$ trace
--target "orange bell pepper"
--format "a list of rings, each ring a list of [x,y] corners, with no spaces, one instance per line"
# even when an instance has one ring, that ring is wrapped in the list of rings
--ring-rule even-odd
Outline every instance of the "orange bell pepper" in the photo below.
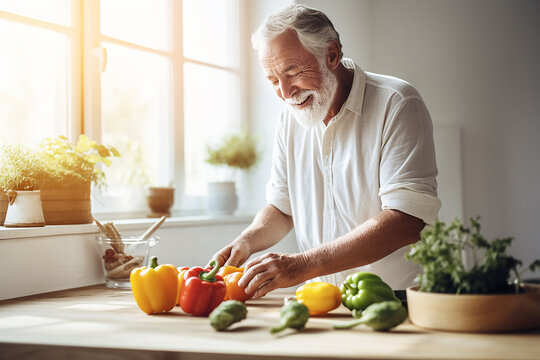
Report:
[[[230,274],[235,272],[239,272],[243,273],[244,269],[244,267],[225,266],[224,266],[219,269],[218,274],[219,275],[222,277],[224,277]]]
[[[176,301],[176,305],[180,305],[180,292],[184,282],[183,276],[184,278],[184,274],[188,269],[189,271],[189,267],[179,267],[177,268],[178,274],[178,284]]]
[[[132,270],[130,274],[130,279],[133,295],[139,308],[144,312],[148,314],[167,312],[174,308],[176,299],[178,282],[177,280],[178,274],[177,268],[173,265],[166,264],[157,266],[157,257],[151,257],[151,265],[148,267],[144,266]]]
[[[243,272],[235,272],[223,277],[227,287],[227,291],[225,296],[225,300],[237,300],[243,302],[247,300],[252,297],[245,293],[245,290],[238,285],[238,281],[240,280],[243,275]]]
[[[243,302],[249,299],[252,296],[248,296],[245,292],[244,289],[238,286],[238,282],[243,274],[244,268],[242,267],[240,268],[232,266],[226,266],[221,268],[218,274],[222,276],[226,284],[227,288],[227,292],[225,296],[225,300],[237,300]]]

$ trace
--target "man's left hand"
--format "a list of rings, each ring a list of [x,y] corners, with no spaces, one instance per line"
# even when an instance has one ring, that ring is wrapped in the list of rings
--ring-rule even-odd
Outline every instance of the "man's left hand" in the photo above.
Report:
[[[254,299],[262,297],[274,289],[293,286],[309,279],[307,276],[307,260],[305,254],[288,254],[268,253],[246,263],[244,273],[237,285],[245,289],[246,294],[253,294]]]

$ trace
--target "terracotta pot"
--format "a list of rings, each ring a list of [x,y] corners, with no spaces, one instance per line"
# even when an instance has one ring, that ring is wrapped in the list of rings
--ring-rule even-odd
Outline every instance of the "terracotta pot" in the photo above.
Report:
[[[0,191],[0,226],[4,225],[4,223],[8,206],[8,202],[7,197],[5,193],[1,188]]]
[[[170,210],[174,203],[174,196],[175,188],[171,187],[149,187],[147,190],[147,203],[151,211],[152,212],[147,216],[152,217],[170,216]]]
[[[410,320],[414,325],[428,329],[461,332],[497,332],[520,331],[540,328],[540,286],[532,285],[523,285],[525,293],[512,294],[475,295],[471,294],[451,294],[420,292],[417,287],[411,287],[407,289],[407,302]]]
[[[43,210],[46,224],[51,225],[80,224],[93,223],[93,218],[91,212],[91,200],[90,195],[91,191],[90,184],[85,185],[65,187],[63,188],[43,188],[41,191],[41,198],[43,206]]]
[[[11,190],[6,193],[8,201],[8,207],[4,223],[4,227],[40,227],[45,225],[39,190],[31,191],[19,191]]]

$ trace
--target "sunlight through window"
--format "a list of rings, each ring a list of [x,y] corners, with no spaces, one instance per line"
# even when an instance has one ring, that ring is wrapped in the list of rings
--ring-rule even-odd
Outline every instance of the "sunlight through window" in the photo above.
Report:
[[[122,155],[108,168],[104,168],[108,191],[92,190],[92,209],[94,213],[142,212],[147,210],[144,186],[175,186],[178,201],[174,209],[201,210],[208,176],[205,162],[206,146],[230,132],[241,129],[244,113],[242,109],[240,55],[240,8],[237,0],[0,0],[0,142],[36,145],[48,137],[66,136],[74,143],[81,133],[100,143],[116,147]]]
[[[9,143],[19,143],[29,145],[36,145],[41,139],[67,133],[67,122],[72,120],[69,111],[71,107],[70,40],[68,34],[44,28],[23,24],[0,18],[0,88],[0,124],[2,140]]]

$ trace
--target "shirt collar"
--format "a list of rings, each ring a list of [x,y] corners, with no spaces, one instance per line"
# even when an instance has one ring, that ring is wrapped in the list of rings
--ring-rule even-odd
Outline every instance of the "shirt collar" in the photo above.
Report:
[[[354,69],[354,75],[351,90],[347,99],[343,106],[348,109],[360,115],[362,111],[365,90],[366,80],[366,75],[364,71],[349,58],[342,58],[342,64],[348,69]]]

